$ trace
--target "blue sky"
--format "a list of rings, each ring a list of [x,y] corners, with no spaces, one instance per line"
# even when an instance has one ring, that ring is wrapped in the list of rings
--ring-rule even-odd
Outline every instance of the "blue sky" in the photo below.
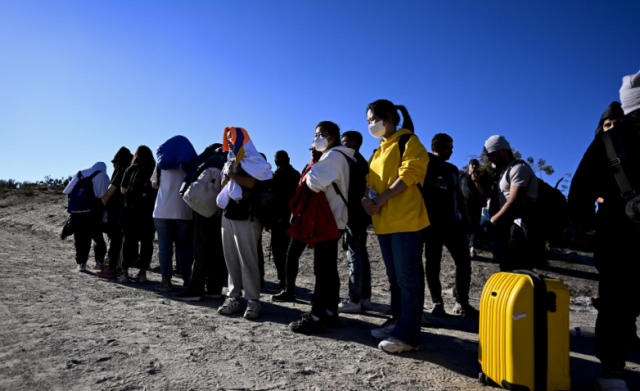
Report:
[[[34,180],[70,175],[98,160],[108,162],[121,145],[133,149],[144,143],[154,150],[164,141],[177,133],[187,136],[199,152],[213,142],[221,142],[224,126],[243,126],[272,163],[275,150],[287,149],[297,170],[307,163],[315,125],[324,119],[336,122],[344,130],[358,130],[364,134],[363,155],[368,158],[378,142],[368,134],[365,111],[367,104],[381,97],[406,106],[415,122],[416,132],[427,146],[435,133],[444,132],[455,138],[452,162],[460,167],[467,162],[467,155],[480,153],[484,140],[494,134],[504,134],[524,156],[545,157],[558,173],[573,172],[592,137],[600,115],[612,100],[617,100],[622,76],[640,71],[640,23],[640,1],[571,1],[525,2],[475,1],[464,2],[300,1],[17,1],[0,1],[0,105],[0,179]]]

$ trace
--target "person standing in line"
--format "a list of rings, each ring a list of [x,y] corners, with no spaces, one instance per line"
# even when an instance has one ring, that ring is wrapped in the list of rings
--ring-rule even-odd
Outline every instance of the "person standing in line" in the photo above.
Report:
[[[152,151],[146,146],[142,145],[138,147],[129,167],[125,170],[120,188],[121,193],[124,197],[124,209],[122,215],[121,224],[124,236],[120,266],[121,271],[118,282],[125,283],[130,283],[129,268],[134,266],[140,269],[136,278],[137,282],[142,283],[147,281],[146,273],[150,266],[153,254],[153,242],[155,235],[155,230],[153,214],[157,191],[153,188],[150,179],[156,165]]]
[[[221,223],[224,256],[229,274],[227,297],[217,311],[220,315],[229,315],[240,310],[240,298],[244,289],[244,295],[248,302],[243,316],[247,319],[257,319],[261,314],[260,297],[261,283],[258,253],[258,244],[262,234],[262,223],[258,217],[259,199],[262,182],[272,179],[273,175],[270,165],[256,149],[245,128],[227,127],[224,131],[223,151],[228,151],[228,160],[223,170],[222,189],[217,199],[217,204],[224,212]]]
[[[291,238],[287,233],[290,226],[291,213],[289,207],[289,203],[294,196],[300,179],[300,173],[291,166],[288,153],[283,150],[275,152],[275,163],[277,168],[273,176],[274,207],[276,210],[276,220],[271,230],[271,245],[274,262],[277,272],[278,283],[273,286],[266,288],[276,292],[280,292],[285,289],[286,273],[286,254]]]
[[[124,204],[124,198],[120,191],[120,186],[125,170],[130,166],[133,156],[128,148],[122,146],[115,155],[112,161],[114,168],[109,187],[103,198],[104,208],[107,216],[107,220],[105,226],[105,232],[109,239],[109,247],[107,255],[109,261],[108,265],[95,265],[94,269],[99,270],[97,276],[103,278],[114,278],[118,276],[119,272],[117,269],[120,262],[121,253],[123,238],[123,234],[120,220]]]
[[[174,296],[177,300],[188,301],[201,301],[204,295],[214,299],[221,299],[224,285],[228,278],[228,274],[222,246],[222,238],[221,223],[222,215],[220,210],[208,218],[194,211],[194,264],[190,282],[187,290]],[[183,190],[186,191],[192,183],[198,179],[205,170],[211,170],[215,190],[221,190],[222,170],[227,160],[227,152],[222,152],[222,144],[216,143],[206,148],[191,166],[183,185]]]
[[[418,138],[413,134],[414,128],[407,109],[403,106],[397,106],[387,100],[379,100],[369,104],[366,111],[370,134],[376,138],[381,138],[380,146],[374,153],[369,162],[370,171],[367,177],[367,185],[376,194],[366,194],[362,200],[363,207],[372,217],[373,223],[385,264],[390,285],[392,318],[386,321],[382,326],[371,331],[372,336],[383,341],[377,346],[386,352],[397,353],[416,349],[419,344],[423,300],[420,275],[421,265],[420,242],[420,231],[429,226],[429,219],[419,186],[423,184],[429,162],[428,153]],[[397,130],[400,120],[399,110],[403,113],[403,127]],[[404,152],[401,151],[399,142],[402,137],[406,142]]]
[[[191,268],[193,260],[193,211],[182,198],[180,190],[190,164],[198,156],[190,141],[185,136],[174,136],[161,145],[157,151],[158,163],[151,177],[153,188],[158,190],[153,216],[158,238],[159,257],[162,280],[160,284],[156,286],[156,290],[166,292],[172,290],[172,260],[174,243],[177,261],[182,267],[183,282],[186,287],[190,280]]]
[[[285,287],[281,292],[272,296],[272,301],[277,302],[293,302],[296,300],[295,291],[296,281],[299,269],[299,259],[304,251],[307,247],[308,244],[291,237],[288,246],[286,250]],[[316,150],[314,146],[308,149],[311,151],[311,161],[303,168],[298,185],[298,189],[301,186],[306,185],[306,179],[313,165],[319,161],[322,155],[322,153]]]
[[[347,226],[347,241],[348,245],[347,256],[350,271],[349,282],[349,297],[340,303],[338,308],[341,313],[360,313],[364,310],[371,310],[371,271],[367,247],[367,228],[371,223],[371,218],[359,204],[357,210],[349,210],[349,220]],[[356,162],[352,170],[353,177],[349,180],[353,188],[349,188],[349,197],[360,197],[366,192],[366,177],[369,172],[369,166],[367,160],[360,154],[359,150],[362,145],[363,139],[362,134],[356,131],[349,131],[342,134],[342,145],[354,150]]]
[[[86,265],[91,247],[92,239],[95,243],[94,248],[95,259],[97,263],[103,263],[107,251],[102,230],[103,206],[102,198],[108,189],[109,183],[106,164],[102,162],[97,162],[90,168],[79,171],[73,178],[64,190],[63,193],[68,195],[68,212],[70,216],[70,224],[73,231],[76,254],[77,271],[86,272]]]
[[[640,348],[635,321],[640,314],[640,289],[638,283],[640,265],[637,245],[640,241],[640,231],[638,227],[638,203],[628,199],[633,195],[623,193],[623,187],[629,186],[636,193],[640,193],[640,83],[640,72],[624,77],[620,93],[621,104],[614,101],[603,115],[597,128],[595,138],[585,153],[572,180],[568,200],[569,210],[572,223],[585,232],[595,228],[594,262],[599,274],[598,298],[594,300],[594,306],[598,311],[595,334],[595,356],[601,361],[601,370],[594,386],[596,390],[628,391],[623,373],[628,359],[628,350]],[[613,159],[607,145],[613,146],[618,160]],[[620,172],[624,173],[628,185],[620,182]],[[596,200],[599,200],[597,214],[595,210]],[[635,213],[634,221],[629,217]]]
[[[489,195],[489,186],[483,179],[479,170],[480,164],[477,159],[471,159],[467,168],[467,172],[461,178],[461,185],[464,198],[465,208],[470,226],[469,252],[472,259],[477,256],[476,248],[479,237],[481,233],[480,220],[483,208],[487,206],[487,199]]]
[[[431,225],[426,228],[422,234],[425,247],[425,255],[426,261],[425,270],[427,284],[429,289],[433,306],[431,313],[435,316],[446,316],[440,278],[443,246],[446,246],[454,261],[456,268],[454,295],[457,301],[452,313],[466,317],[473,318],[478,318],[478,311],[469,304],[469,292],[471,280],[471,262],[466,234],[467,223],[458,168],[448,162],[453,153],[453,140],[448,134],[438,133],[433,138],[431,144],[433,154],[429,154],[429,169],[424,182],[424,188],[427,211]]]
[[[521,160],[515,158],[511,146],[504,136],[495,135],[486,140],[484,147],[488,160],[495,165],[500,174],[498,182],[498,191],[499,209],[491,218],[491,223],[495,232],[497,243],[495,256],[499,264],[501,271],[510,271],[518,269],[533,269],[536,263],[541,260],[543,252],[543,243],[538,239],[540,235],[536,213],[536,203],[538,199],[538,180],[532,168]]]
[[[290,330],[297,333],[309,334],[323,331],[325,327],[341,327],[338,312],[340,282],[337,264],[339,232],[344,232],[348,218],[348,209],[347,204],[350,179],[350,165],[349,160],[355,162],[354,150],[341,145],[340,128],[334,123],[330,121],[322,121],[316,126],[314,144],[315,149],[323,153],[319,161],[312,166],[306,177],[305,184],[312,192],[317,194],[322,193],[325,197],[334,219],[337,237],[320,241],[314,243],[314,266],[315,284],[312,296],[312,307],[310,312],[303,314],[300,320],[292,322],[289,326]]]

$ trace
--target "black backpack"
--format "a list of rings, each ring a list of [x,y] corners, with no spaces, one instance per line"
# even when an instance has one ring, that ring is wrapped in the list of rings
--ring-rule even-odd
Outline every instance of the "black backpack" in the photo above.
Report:
[[[367,173],[359,170],[358,164],[341,151],[336,151],[344,156],[348,163],[350,175],[349,174],[348,202],[345,198],[343,194],[335,182],[332,183],[335,191],[341,198],[347,207],[348,213],[348,220],[347,225],[354,228],[367,227],[371,222],[371,217],[365,212],[361,202],[364,193],[364,189],[358,189],[359,185],[358,181],[362,176],[366,176]]]
[[[77,174],[78,181],[68,196],[68,207],[67,209],[69,214],[88,214],[94,211],[96,199],[93,187],[93,179],[102,171],[96,171],[88,177],[84,178],[80,170]]]
[[[257,180],[256,179],[255,186],[251,191],[250,198],[251,196],[251,212],[254,217],[258,219],[265,229],[270,230],[273,228],[277,220],[277,208],[275,207],[273,189],[272,191],[273,183],[273,179],[263,181]]]
[[[545,239],[555,239],[559,237],[567,226],[569,221],[569,216],[567,202],[566,198],[560,190],[553,187],[540,178],[536,177],[538,184],[538,198],[534,207],[535,212],[535,217],[540,234]],[[510,183],[509,175],[512,168],[517,165],[522,164],[529,165],[522,160],[519,159],[505,172],[506,180]]]
[[[129,168],[129,170],[134,170],[125,193],[125,206],[128,211],[144,212],[153,210],[157,193],[155,189],[153,189],[149,175],[144,175],[144,171],[139,165],[134,165]],[[160,177],[158,174],[158,182]]]

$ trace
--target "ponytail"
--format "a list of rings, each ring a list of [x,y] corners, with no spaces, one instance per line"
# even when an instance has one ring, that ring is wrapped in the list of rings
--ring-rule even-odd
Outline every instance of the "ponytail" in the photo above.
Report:
[[[403,121],[402,128],[408,129],[409,130],[413,133],[415,133],[414,125],[406,107],[402,105],[397,105],[394,107],[402,113]]]
[[[414,125],[406,107],[402,105],[395,105],[388,100],[381,99],[371,103],[367,107],[367,111],[371,110],[377,117],[387,120],[387,119],[390,114],[392,123],[397,127],[400,121],[400,116],[398,111],[402,112],[403,122],[402,127],[407,129],[414,133]]]

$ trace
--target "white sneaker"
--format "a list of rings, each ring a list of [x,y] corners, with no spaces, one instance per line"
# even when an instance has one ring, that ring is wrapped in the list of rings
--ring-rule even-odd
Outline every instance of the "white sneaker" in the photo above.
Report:
[[[249,319],[257,319],[260,315],[260,302],[256,300],[249,300],[244,314],[244,318]]]
[[[398,321],[394,321],[393,319],[389,319],[379,328],[378,328],[371,330],[371,334],[374,338],[379,339],[385,339],[389,338],[390,335],[396,325]]]
[[[354,303],[349,299],[345,299],[345,300],[338,304],[338,311],[341,313],[350,313],[357,314],[362,312],[361,305],[361,303]]]
[[[240,303],[239,300],[233,297],[227,297],[223,303],[218,309],[217,312],[220,314],[224,315],[228,315],[238,311],[240,309],[239,307]]]
[[[119,281],[121,283],[128,283],[130,282],[128,272],[128,270],[124,269],[120,272]]]
[[[140,269],[138,274],[136,278],[137,278],[137,282],[140,283],[148,282],[148,280],[146,276],[146,269]]]
[[[474,248],[475,247],[470,247],[470,256],[472,259],[478,256],[477,255],[477,254]]]
[[[81,272],[86,272],[86,264],[78,264],[76,270],[76,271]]]
[[[362,299],[360,303],[362,311],[363,310],[371,310],[372,308],[371,299],[369,298],[367,299]]]
[[[93,270],[102,270],[103,268],[103,264],[99,262],[96,261],[93,267]]]
[[[394,337],[390,337],[385,340],[381,341],[378,346],[378,348],[388,353],[394,353],[392,354],[404,352],[406,351],[417,350],[417,348],[406,343]]]
[[[595,382],[593,389],[597,391],[629,391],[629,389],[627,388],[625,380],[620,378],[614,378],[610,379],[601,377],[598,377]]]

